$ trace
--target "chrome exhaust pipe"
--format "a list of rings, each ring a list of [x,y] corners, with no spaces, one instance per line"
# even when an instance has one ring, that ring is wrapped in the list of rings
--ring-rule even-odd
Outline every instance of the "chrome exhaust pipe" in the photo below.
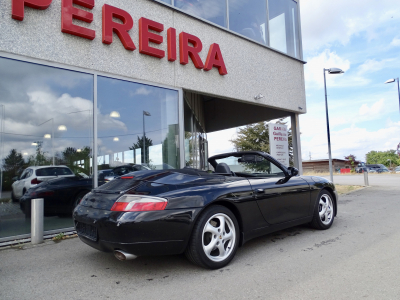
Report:
[[[117,259],[121,261],[130,260],[137,258],[137,256],[133,254],[127,253],[120,250],[114,250],[114,255]]]

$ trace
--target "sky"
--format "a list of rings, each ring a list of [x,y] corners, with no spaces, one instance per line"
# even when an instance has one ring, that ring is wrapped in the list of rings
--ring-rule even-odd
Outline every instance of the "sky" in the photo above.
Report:
[[[384,84],[388,79],[400,77],[400,6],[398,0],[334,0],[301,0],[301,10],[303,46],[303,58],[308,63],[304,65],[307,106],[307,113],[300,116],[301,146],[303,160],[328,159],[323,69],[335,67],[342,69],[346,73],[338,75],[327,75],[327,87],[332,156],[341,159],[350,154],[354,154],[358,160],[365,161],[365,154],[372,150],[381,151],[395,149],[400,142],[400,116],[397,83]],[[208,134],[210,155],[233,150],[233,145],[228,141],[236,136],[236,128]]]

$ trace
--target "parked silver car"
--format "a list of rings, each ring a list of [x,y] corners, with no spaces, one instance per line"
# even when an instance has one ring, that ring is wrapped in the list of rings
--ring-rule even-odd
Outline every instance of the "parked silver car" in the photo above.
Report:
[[[47,181],[51,179],[62,177],[75,177],[75,175],[69,167],[62,165],[57,166],[31,166],[25,169],[22,173],[12,185],[12,190],[11,195],[12,201],[16,202],[23,196],[28,189],[44,181]]]

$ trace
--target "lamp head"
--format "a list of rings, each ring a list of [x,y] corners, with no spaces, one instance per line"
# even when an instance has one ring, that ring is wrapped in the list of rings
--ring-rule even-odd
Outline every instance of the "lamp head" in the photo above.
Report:
[[[110,114],[110,117],[115,118],[120,118],[120,113],[116,111],[112,111]]]
[[[385,84],[394,82],[397,81],[393,78],[388,80],[385,82]]]
[[[145,111],[143,111],[143,114],[146,116],[151,116],[151,114],[149,112]]]
[[[344,73],[344,71],[338,68],[331,68],[326,70],[329,72],[327,73],[332,74],[340,74]]]

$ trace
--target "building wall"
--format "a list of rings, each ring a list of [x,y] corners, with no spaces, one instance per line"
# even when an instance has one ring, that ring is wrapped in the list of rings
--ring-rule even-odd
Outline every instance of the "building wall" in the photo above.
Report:
[[[75,20],[75,24],[95,30],[97,35],[93,41],[61,32],[61,1],[54,0],[48,9],[39,11],[25,6],[25,17],[22,22],[11,19],[11,1],[0,1],[0,52],[16,54],[62,64],[95,70],[180,88],[229,99],[233,99],[299,113],[306,113],[306,107],[303,66],[302,62],[264,47],[180,12],[167,8],[161,4],[147,0],[96,0],[94,9],[90,10],[95,17],[91,24]],[[204,63],[211,43],[219,43],[229,75],[221,76],[215,68],[208,72],[196,69],[190,59],[188,65],[180,65],[179,60],[179,49],[177,49],[178,59],[174,62],[169,62],[166,57],[160,59],[139,53],[138,32],[138,21],[141,16],[164,24],[164,30],[161,34],[164,38],[164,43],[156,47],[167,51],[167,30],[170,26],[177,29],[177,48],[179,43],[178,34],[183,31],[201,38],[203,45],[201,56]],[[108,45],[102,43],[102,7],[104,3],[127,11],[134,19],[134,28],[129,32],[137,49],[132,52],[125,49],[115,33],[113,43]],[[261,93],[265,97],[255,101],[254,96]]]
[[[321,161],[304,161],[302,162],[303,170],[305,173],[310,172],[317,172],[315,173],[322,172],[329,172],[329,160],[323,160]],[[332,160],[333,170],[335,171],[338,169],[345,168],[349,168],[350,166],[345,162],[347,161],[334,159]]]

